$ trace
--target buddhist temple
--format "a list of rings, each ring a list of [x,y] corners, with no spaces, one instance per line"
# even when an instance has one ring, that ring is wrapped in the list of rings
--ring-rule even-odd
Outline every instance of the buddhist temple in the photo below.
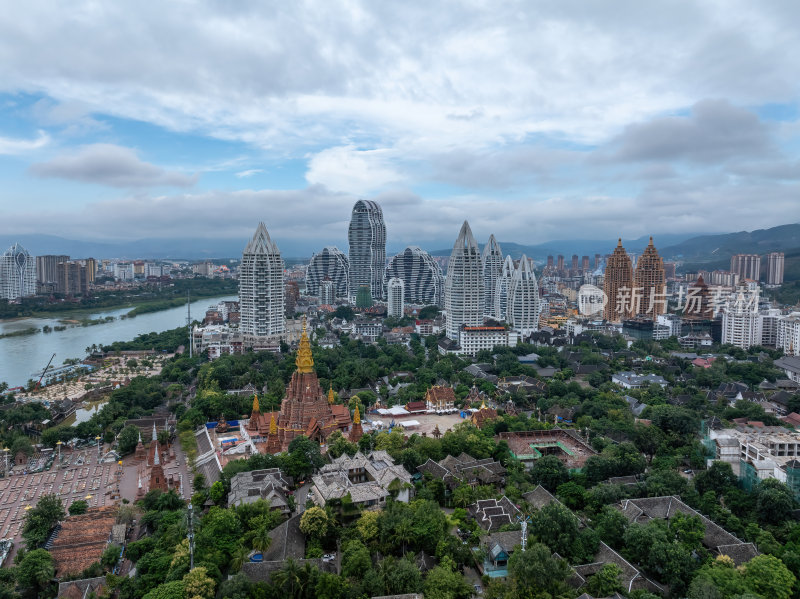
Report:
[[[138,441],[137,445],[135,449],[135,453],[134,458],[136,462],[144,462],[147,456],[147,452],[144,446],[142,441],[141,432],[139,432]]]
[[[149,491],[158,490],[165,492],[167,491],[168,487],[167,481],[161,462],[157,443],[155,443],[155,450],[153,454],[153,461],[150,470],[150,475],[148,489]]]
[[[708,286],[705,282],[703,276],[699,275],[697,281],[689,286],[684,304],[683,314],[682,315],[684,319],[693,320],[712,320],[714,315],[714,309],[712,301],[712,296]]]
[[[482,428],[488,420],[497,418],[498,414],[496,409],[490,408],[483,402],[478,410],[472,413],[471,422],[478,428]]]
[[[604,318],[611,322],[619,322],[630,315],[631,307],[633,280],[633,273],[631,260],[624,248],[620,238],[617,246],[607,261],[604,276],[604,293],[606,297],[606,304],[604,308]]]
[[[253,410],[246,428],[252,436],[266,440],[268,453],[274,453],[287,450],[293,438],[303,435],[322,444],[334,431],[339,430],[344,434],[350,429],[352,422],[347,406],[333,404],[329,402],[333,395],[332,389],[326,394],[321,387],[315,372],[311,348],[304,320],[296,361],[296,369],[287,387],[279,412],[262,413],[259,408],[258,399],[254,400]]]
[[[425,398],[427,413],[449,413],[455,411],[455,395],[452,387],[440,386],[436,385],[428,389]]]
[[[356,405],[353,417],[353,425],[350,431],[348,439],[353,443],[357,443],[363,435],[363,429],[361,425],[360,414],[358,404]]]

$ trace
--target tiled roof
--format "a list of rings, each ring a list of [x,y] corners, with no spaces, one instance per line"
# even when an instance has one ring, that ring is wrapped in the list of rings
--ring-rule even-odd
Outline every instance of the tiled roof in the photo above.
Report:
[[[93,563],[99,560],[111,537],[112,529],[116,521],[116,515],[117,507],[112,505],[98,508],[90,508],[85,514],[67,517],[61,524],[61,528],[54,540],[50,550],[54,560],[57,576],[81,572]]]

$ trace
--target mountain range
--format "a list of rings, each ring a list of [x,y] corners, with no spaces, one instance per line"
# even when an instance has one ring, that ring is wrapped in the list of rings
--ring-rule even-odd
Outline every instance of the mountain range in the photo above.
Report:
[[[188,259],[239,258],[246,241],[241,239],[162,239],[154,238],[123,242],[102,242],[67,239],[51,235],[26,234],[16,236],[0,235],[0,249],[18,242],[34,255],[65,254],[78,258],[92,256],[99,258],[148,259]],[[663,259],[695,263],[725,263],[733,253],[754,253],[763,254],[775,251],[786,251],[800,247],[800,222],[749,232],[745,231],[723,234],[695,236],[688,234],[660,234],[653,239]],[[545,261],[548,255],[564,255],[568,264],[573,254],[588,255],[593,264],[595,252],[604,255],[612,252],[617,243],[616,239],[602,240],[557,240],[535,245],[529,245],[508,241],[499,241],[504,253],[518,259],[523,253],[539,262]],[[307,243],[284,240],[280,247],[284,257],[309,257]],[[641,253],[650,240],[648,235],[630,240],[622,240],[626,250],[633,253]],[[433,256],[450,256],[451,248],[429,250]]]

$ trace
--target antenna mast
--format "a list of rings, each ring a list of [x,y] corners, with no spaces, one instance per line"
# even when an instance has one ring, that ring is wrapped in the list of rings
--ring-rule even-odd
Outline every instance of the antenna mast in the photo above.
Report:
[[[189,340],[189,354],[190,360],[193,356],[192,321],[191,317],[190,298],[190,292],[191,291],[187,290],[187,324]]]

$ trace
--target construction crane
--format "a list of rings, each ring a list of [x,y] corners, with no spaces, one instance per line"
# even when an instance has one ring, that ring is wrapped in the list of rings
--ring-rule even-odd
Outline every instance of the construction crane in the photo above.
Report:
[[[40,388],[42,380],[47,371],[56,355],[55,352],[51,357],[47,365],[43,371],[37,382],[36,386],[34,388],[34,392],[39,390],[38,389]]]

